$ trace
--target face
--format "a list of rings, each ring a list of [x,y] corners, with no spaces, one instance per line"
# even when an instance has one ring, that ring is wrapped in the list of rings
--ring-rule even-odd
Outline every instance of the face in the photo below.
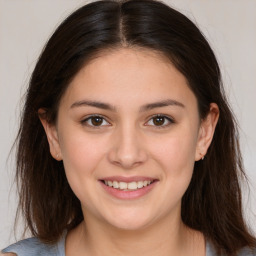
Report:
[[[86,220],[95,219],[109,225],[123,229],[140,229],[154,224],[161,220],[176,217],[180,218],[181,199],[190,182],[195,161],[200,159],[205,154],[213,133],[217,115],[210,114],[206,122],[201,122],[198,111],[197,101],[195,96],[188,86],[185,77],[164,57],[146,50],[121,49],[100,56],[82,68],[72,81],[60,102],[57,123],[55,127],[42,120],[47,134],[52,155],[59,160],[63,160],[67,178],[72,189],[81,202],[83,212]]]

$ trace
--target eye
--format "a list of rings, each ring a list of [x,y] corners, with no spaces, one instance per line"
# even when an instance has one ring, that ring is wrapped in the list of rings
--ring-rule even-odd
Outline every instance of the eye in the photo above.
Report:
[[[161,114],[157,115],[156,115],[151,118],[146,124],[146,125],[151,126],[155,126],[160,128],[168,126],[173,123],[174,123],[174,120],[171,118],[164,115],[159,115]]]
[[[82,121],[81,122],[81,123],[86,125],[89,126],[94,127],[109,126],[110,124],[110,123],[106,121],[104,117],[98,115],[94,115],[92,116],[91,116],[87,118]]]

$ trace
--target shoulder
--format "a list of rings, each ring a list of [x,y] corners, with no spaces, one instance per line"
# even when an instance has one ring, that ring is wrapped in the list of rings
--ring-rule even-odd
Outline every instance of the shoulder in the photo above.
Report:
[[[254,248],[245,247],[235,254],[238,256],[256,256],[256,247]],[[206,241],[206,256],[219,256],[219,254],[217,254],[216,250],[213,245],[213,244],[208,241]]]
[[[238,256],[256,256],[256,246],[254,249],[246,247],[244,248],[240,251],[239,250]]]
[[[58,246],[56,245],[50,245],[42,243],[39,239],[35,238],[29,238],[24,240],[23,240],[9,246],[7,248],[3,249],[0,255],[3,256],[11,256],[15,255],[20,256],[53,256],[59,255],[58,252]]]

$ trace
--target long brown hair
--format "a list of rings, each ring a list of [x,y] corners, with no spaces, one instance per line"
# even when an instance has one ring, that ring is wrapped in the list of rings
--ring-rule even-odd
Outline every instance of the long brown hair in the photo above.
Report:
[[[52,243],[56,242],[65,230],[70,230],[78,225],[83,219],[80,203],[72,191],[67,181],[64,170],[63,163],[57,161],[51,157],[46,135],[38,117],[38,109],[42,108],[46,110],[45,118],[52,123],[56,122],[59,102],[70,82],[81,68],[101,50],[112,49],[123,47],[141,47],[157,51],[167,56],[176,67],[186,78],[191,89],[197,98],[200,115],[202,119],[207,115],[210,103],[215,102],[219,106],[220,116],[212,143],[204,160],[195,163],[193,176],[190,184],[182,200],[182,219],[187,226],[200,231],[213,243],[219,252],[223,251],[228,255],[233,255],[244,246],[255,247],[256,241],[248,231],[243,218],[241,200],[240,180],[246,178],[243,168],[239,147],[237,126],[224,94],[219,66],[211,48],[199,29],[184,15],[160,2],[152,0],[133,0],[123,1],[105,0],[88,4],[79,9],[69,16],[57,29],[47,43],[41,54],[32,75],[27,92],[18,138],[17,163],[17,170],[16,174],[20,198],[19,207],[24,217],[26,225],[33,235],[45,242]]]

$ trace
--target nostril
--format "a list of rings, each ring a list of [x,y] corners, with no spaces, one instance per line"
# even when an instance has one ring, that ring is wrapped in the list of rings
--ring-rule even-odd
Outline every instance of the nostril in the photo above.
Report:
[[[141,148],[141,144],[135,141],[130,141],[132,140],[127,138],[123,141],[115,142],[113,146],[109,151],[107,155],[108,159],[111,163],[124,169],[131,169],[138,166],[142,164],[147,160],[147,156],[148,156],[145,149]]]

